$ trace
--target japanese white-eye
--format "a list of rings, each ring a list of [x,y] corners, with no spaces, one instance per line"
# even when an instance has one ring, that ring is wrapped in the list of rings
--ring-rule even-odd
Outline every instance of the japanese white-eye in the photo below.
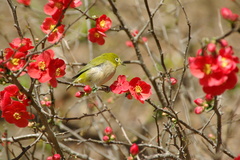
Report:
[[[86,85],[95,86],[99,86],[105,83],[111,79],[115,73],[117,67],[122,64],[122,62],[118,56],[114,53],[104,53],[99,56],[91,60],[87,65],[80,69],[76,76],[73,77],[74,80],[73,83],[81,83]],[[68,88],[70,87],[69,85]]]

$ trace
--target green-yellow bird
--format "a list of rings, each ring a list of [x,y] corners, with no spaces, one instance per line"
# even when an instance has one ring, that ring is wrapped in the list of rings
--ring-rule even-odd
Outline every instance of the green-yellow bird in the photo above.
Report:
[[[81,83],[86,85],[95,86],[99,86],[105,83],[111,79],[115,73],[118,66],[122,64],[122,62],[120,58],[114,53],[104,53],[99,56],[91,60],[87,65],[80,69],[76,76],[73,77],[74,80],[73,83]],[[70,86],[71,88],[71,85],[67,87],[67,90]]]

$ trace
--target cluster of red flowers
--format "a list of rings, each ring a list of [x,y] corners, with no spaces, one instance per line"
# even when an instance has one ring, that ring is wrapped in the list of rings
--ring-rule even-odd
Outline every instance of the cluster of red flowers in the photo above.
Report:
[[[125,42],[126,46],[130,47],[134,47],[132,41],[127,41]],[[139,41],[139,43],[143,43],[148,41],[147,37],[142,37]],[[137,30],[132,31],[131,33],[133,37],[138,36],[136,35],[140,32]]]
[[[209,94],[207,94],[204,99],[200,98],[195,99],[194,102],[197,106],[194,110],[195,114],[201,114],[202,112],[211,110],[213,107],[213,103],[212,105],[213,101],[213,96]]]
[[[114,135],[111,127],[106,127],[104,131],[105,134],[102,139],[103,139],[104,142],[109,142],[116,139],[116,136]]]
[[[57,82],[56,78],[57,78],[61,77],[65,75],[65,70],[66,66],[65,62],[61,59],[58,58],[54,59],[54,51],[50,49],[47,50],[38,55],[35,55],[32,59],[32,61],[27,68],[27,73],[28,73],[30,77],[37,79],[38,81],[42,83],[49,82],[52,87],[57,87]]]
[[[239,15],[232,12],[230,9],[226,8],[221,8],[220,12],[223,18],[231,22],[234,22],[238,20]]]
[[[234,88],[237,82],[237,78],[236,74],[238,71],[237,63],[239,63],[239,61],[238,57],[234,56],[234,52],[231,46],[229,46],[226,40],[222,39],[221,40],[213,43],[209,43],[206,48],[207,49],[199,49],[196,57],[190,57],[189,60],[189,64],[190,70],[193,75],[198,78],[200,83],[203,87],[203,91],[207,94],[209,94],[213,95],[213,96],[222,94],[225,90]]]
[[[83,3],[79,0],[49,0],[49,1],[44,7],[44,11],[46,14],[52,16],[50,17],[46,17],[41,26],[42,31],[47,34],[48,34],[48,38],[46,39],[50,42],[48,43],[55,43],[60,40],[63,36],[64,30],[65,25],[61,24],[62,19],[64,18],[64,14],[65,10],[69,7],[74,8],[79,6]]]
[[[11,48],[8,48],[4,49],[4,56],[2,60],[1,61],[1,71],[7,71],[3,68],[5,67],[9,69],[11,71],[18,71],[23,68],[23,67],[26,63],[26,57],[29,53],[29,50],[33,48],[31,40],[28,38],[22,38],[24,39],[18,38],[16,38],[10,43],[9,44]]]
[[[17,86],[12,84],[4,88],[4,90],[0,92],[0,110],[2,111],[2,115],[1,116],[3,119],[4,117],[7,122],[14,124],[19,127],[26,127],[28,124],[28,120],[34,118],[34,115],[28,112],[27,110],[27,106],[28,106],[30,102],[28,98],[24,94],[20,92]]]
[[[111,28],[112,22],[110,18],[105,15],[103,15],[95,19],[96,23],[95,27],[90,29],[89,29],[88,33],[89,31],[88,38],[89,40],[94,43],[98,43],[99,45],[103,45],[105,42],[104,36],[105,38],[106,36],[105,32]]]
[[[151,96],[152,92],[151,91],[151,86],[147,83],[143,81],[138,77],[133,78],[133,79],[128,82],[125,75],[119,75],[117,79],[110,87],[111,91],[114,93],[119,94],[126,93],[126,95],[128,99],[132,99],[132,97],[133,97],[138,100],[142,103]]]

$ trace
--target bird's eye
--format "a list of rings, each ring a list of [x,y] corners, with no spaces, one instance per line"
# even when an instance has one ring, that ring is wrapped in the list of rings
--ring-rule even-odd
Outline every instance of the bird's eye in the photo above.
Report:
[[[118,62],[119,62],[119,58],[115,58],[115,61]]]

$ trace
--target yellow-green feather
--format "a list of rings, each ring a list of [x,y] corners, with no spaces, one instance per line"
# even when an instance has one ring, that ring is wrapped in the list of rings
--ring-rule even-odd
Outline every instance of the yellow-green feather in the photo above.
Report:
[[[79,71],[77,75],[72,78],[76,80],[74,80],[73,83],[80,83],[88,85],[96,85],[98,86],[103,84],[110,80],[115,73],[117,66],[121,65],[122,63],[118,56],[119,55],[117,55],[113,53],[105,53],[97,57],[92,60],[85,66]]]

